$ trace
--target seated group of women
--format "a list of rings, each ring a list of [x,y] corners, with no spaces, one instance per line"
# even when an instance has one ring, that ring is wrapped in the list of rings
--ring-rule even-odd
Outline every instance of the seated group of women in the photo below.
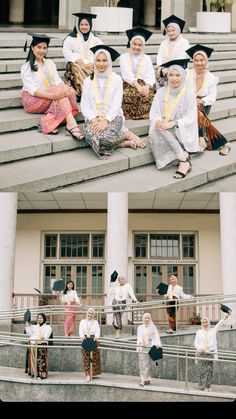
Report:
[[[96,15],[81,13],[74,13],[79,19],[78,26],[64,39],[63,52],[66,62],[65,84],[61,79],[52,60],[45,59],[50,40],[49,36],[32,34],[33,38],[26,63],[22,66],[21,73],[23,83],[22,102],[26,112],[44,113],[40,120],[40,128],[44,134],[57,134],[60,123],[66,123],[66,132],[78,140],[85,139],[100,159],[111,155],[115,148],[122,147],[143,148],[147,144],[124,126],[125,119],[150,119],[149,139],[158,170],[174,161],[179,162],[178,171],[174,174],[174,178],[184,178],[191,168],[190,154],[209,149],[220,149],[220,155],[227,155],[230,149],[230,145],[211,123],[208,117],[211,105],[216,101],[216,86],[219,80],[208,69],[208,61],[213,49],[198,44],[190,48],[189,42],[181,36],[185,22],[173,15],[163,21],[167,32],[167,38],[161,43],[157,56],[157,66],[156,76],[150,56],[144,53],[145,43],[153,33],[143,28],[135,28],[126,31],[130,50],[120,56],[120,76],[112,71],[112,64],[120,55],[115,49],[103,44],[101,40],[91,32],[93,19]],[[84,133],[78,127],[75,117],[79,110],[78,101],[81,101],[81,111],[85,118]],[[193,59],[193,69],[189,70],[187,54]]]

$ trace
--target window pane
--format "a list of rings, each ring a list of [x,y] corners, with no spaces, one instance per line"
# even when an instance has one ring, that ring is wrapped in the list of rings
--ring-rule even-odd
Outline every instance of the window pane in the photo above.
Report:
[[[92,266],[92,294],[102,294],[103,292],[103,267],[101,266]]]
[[[67,265],[63,266],[61,266],[61,278],[65,280],[65,284],[68,280],[69,282],[72,278],[71,277],[71,266]]]
[[[76,290],[78,294],[86,294],[87,292],[87,266],[77,266],[76,269]]]
[[[147,293],[147,266],[143,265],[141,265],[135,267],[136,274],[135,277],[135,294],[141,295],[142,293],[146,295]]]
[[[44,257],[47,258],[51,258],[56,257],[57,239],[57,235],[45,235],[44,244]]]
[[[190,294],[196,293],[195,292],[195,270],[194,266],[184,266],[183,273],[183,289],[185,293]]]
[[[45,265],[44,268],[44,287],[43,291],[46,293],[50,293],[52,289],[53,283],[56,277],[56,266],[49,265]]]
[[[60,257],[82,257],[87,258],[89,253],[89,235],[87,234],[61,234],[60,237]]]
[[[151,257],[166,258],[178,258],[180,257],[179,252],[179,235],[168,235],[162,234],[164,235],[156,234],[150,234],[150,251]]]
[[[92,257],[96,258],[97,257],[104,257],[105,239],[105,235],[103,234],[96,234],[92,235]]]
[[[156,288],[162,281],[163,283],[162,276],[162,267],[157,265],[153,265],[152,268],[152,294],[155,294],[154,299],[156,298]]]
[[[186,258],[194,258],[195,256],[195,235],[182,235],[183,251],[183,257]]]
[[[136,234],[134,237],[134,253],[136,258],[146,258],[147,256],[147,234],[143,235],[144,234]]]

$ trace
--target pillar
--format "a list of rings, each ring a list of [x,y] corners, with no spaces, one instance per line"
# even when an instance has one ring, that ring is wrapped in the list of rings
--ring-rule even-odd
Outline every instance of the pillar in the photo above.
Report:
[[[231,294],[236,294],[236,282],[234,261],[236,253],[236,193],[220,193],[220,220],[221,242],[221,253],[222,275],[222,285],[224,295]],[[232,309],[232,313],[227,322],[227,324],[232,324],[235,328],[236,324],[236,303],[225,303]]]
[[[108,195],[107,228],[107,237],[106,244],[107,242],[106,257],[106,276],[105,293],[107,294],[106,301],[106,305],[111,305],[112,299],[110,295],[111,287],[113,286],[110,282],[110,278],[113,271],[116,270],[119,276],[124,276],[128,282],[128,193],[124,192],[110,192]],[[112,315],[107,314],[107,323],[111,325],[112,319]]]
[[[15,248],[16,231],[17,211],[17,193],[0,193],[0,290],[1,288],[0,297],[0,310],[10,310],[12,307],[12,298],[14,278],[14,270]]]
[[[10,0],[9,9],[9,22],[15,24],[23,24],[24,22],[24,6],[25,0]]]
[[[144,25],[150,26],[154,26],[155,28],[156,22],[156,6],[155,1],[151,0],[146,0],[145,2],[144,19]]]

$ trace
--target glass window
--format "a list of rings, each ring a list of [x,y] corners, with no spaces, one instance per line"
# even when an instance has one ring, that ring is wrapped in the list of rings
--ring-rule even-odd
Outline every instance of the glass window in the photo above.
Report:
[[[53,283],[56,278],[56,266],[49,265],[45,265],[44,268],[44,291],[45,293],[49,293],[52,291]]]
[[[46,234],[44,238],[44,257],[47,258],[54,258],[56,257],[57,239],[57,235],[50,235]]]
[[[65,266],[61,266],[61,278],[65,280],[65,284],[66,283],[72,279],[71,274],[71,270],[72,266],[68,265],[63,265]]]
[[[172,235],[166,234],[162,235],[158,234],[150,234],[150,254],[152,258],[173,258],[178,259],[179,257],[179,235]]]
[[[99,257],[103,258],[104,256],[105,239],[105,235],[103,234],[93,234],[92,237],[92,257],[95,258]]]
[[[87,258],[89,254],[89,234],[61,234],[60,237],[60,257],[82,257]]]
[[[103,266],[98,266],[94,265],[93,267],[92,265],[92,294],[102,294],[103,292]]]
[[[162,267],[157,265],[153,265],[152,268],[152,290],[152,294],[156,294],[156,288],[162,281],[163,283],[162,276]]]
[[[76,290],[78,294],[86,294],[87,292],[87,266],[76,266]]]
[[[141,265],[135,267],[135,294],[137,294],[137,297],[139,301],[146,301],[147,287],[147,266],[143,265]]]
[[[195,258],[195,235],[191,234],[187,235],[183,234],[185,235],[182,235],[182,240],[183,254],[183,258]]]
[[[134,237],[134,253],[136,258],[146,258],[147,256],[147,244],[148,238],[147,234],[136,234]]]
[[[184,266],[183,269],[183,291],[188,294],[192,294],[195,293],[195,267],[193,266]]]

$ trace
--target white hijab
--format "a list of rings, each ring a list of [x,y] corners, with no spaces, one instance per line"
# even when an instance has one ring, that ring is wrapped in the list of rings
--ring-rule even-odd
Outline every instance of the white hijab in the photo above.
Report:
[[[94,59],[94,74],[99,78],[107,78],[110,74],[112,71],[112,62],[110,53],[106,50],[102,48],[101,48],[95,52]],[[96,67],[96,60],[98,56],[100,53],[104,53],[106,56],[108,60],[108,68],[103,72],[98,71]]]

